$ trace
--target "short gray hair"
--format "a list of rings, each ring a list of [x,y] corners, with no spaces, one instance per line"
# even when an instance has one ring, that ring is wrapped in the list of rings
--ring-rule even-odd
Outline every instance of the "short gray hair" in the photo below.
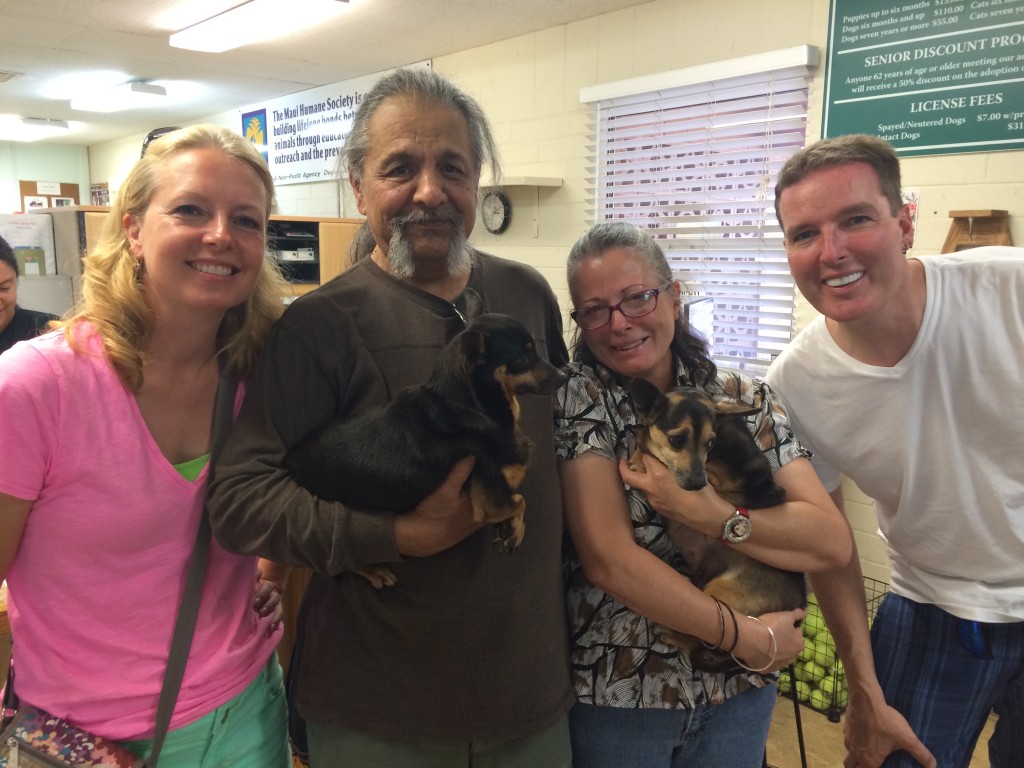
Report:
[[[568,255],[566,271],[569,290],[574,302],[576,298],[572,279],[576,268],[584,259],[599,257],[610,249],[619,248],[627,249],[645,262],[663,284],[674,280],[669,263],[662,249],[646,230],[632,223],[617,220],[597,222],[576,240]],[[674,335],[670,347],[674,359],[682,362],[690,384],[697,386],[711,385],[717,373],[717,368],[711,357],[706,340],[690,328],[681,312],[675,322]],[[587,345],[577,325],[571,343],[574,359],[592,366],[597,364],[596,358]]]
[[[608,250],[615,248],[626,248],[643,258],[654,273],[664,282],[669,282],[674,279],[668,262],[662,250],[647,231],[630,222],[620,221],[604,221],[595,224],[579,237],[572,247],[567,260],[566,273],[568,283],[572,291],[572,276],[575,269],[581,261],[589,257],[599,256]]]
[[[466,120],[473,158],[478,171],[486,165],[490,167],[494,183],[499,183],[500,173],[496,144],[488,120],[477,102],[448,79],[430,68],[403,68],[383,76],[363,98],[339,158],[340,172],[347,170],[353,180],[361,181],[367,152],[370,144],[369,123],[376,110],[389,99],[403,97],[413,99],[425,104],[446,106],[460,111]]]

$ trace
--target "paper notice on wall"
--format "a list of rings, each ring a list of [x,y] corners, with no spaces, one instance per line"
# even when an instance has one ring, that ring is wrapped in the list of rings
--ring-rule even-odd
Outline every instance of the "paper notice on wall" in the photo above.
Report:
[[[276,184],[282,185],[334,180],[338,178],[338,155],[351,127],[356,111],[364,96],[380,78],[394,70],[388,70],[363,77],[311,89],[239,110],[242,134],[255,144],[264,155]],[[430,61],[424,61],[407,66],[430,68]]]
[[[15,251],[19,265],[19,273],[28,276],[37,276],[54,275],[57,271],[52,218],[49,213],[25,214],[0,214],[0,234]]]

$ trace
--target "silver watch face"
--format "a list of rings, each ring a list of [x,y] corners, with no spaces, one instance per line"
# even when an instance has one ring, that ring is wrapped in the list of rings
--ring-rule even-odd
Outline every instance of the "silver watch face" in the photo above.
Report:
[[[737,543],[744,541],[751,535],[752,529],[752,524],[750,518],[737,512],[737,513],[727,520],[724,526],[724,538],[730,542]]]

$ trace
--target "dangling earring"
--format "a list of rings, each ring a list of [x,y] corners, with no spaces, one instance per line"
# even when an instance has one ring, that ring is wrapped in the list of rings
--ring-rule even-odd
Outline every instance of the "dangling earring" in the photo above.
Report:
[[[134,263],[133,268],[133,276],[136,283],[141,283],[144,270],[144,262],[142,258],[137,258]]]

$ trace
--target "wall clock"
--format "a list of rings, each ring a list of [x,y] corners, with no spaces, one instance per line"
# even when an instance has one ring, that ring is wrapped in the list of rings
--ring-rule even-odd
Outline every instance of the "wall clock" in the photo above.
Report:
[[[493,234],[502,234],[508,227],[511,220],[511,204],[508,197],[503,193],[497,190],[492,190],[484,196],[481,206],[481,215],[482,221],[487,231]]]

